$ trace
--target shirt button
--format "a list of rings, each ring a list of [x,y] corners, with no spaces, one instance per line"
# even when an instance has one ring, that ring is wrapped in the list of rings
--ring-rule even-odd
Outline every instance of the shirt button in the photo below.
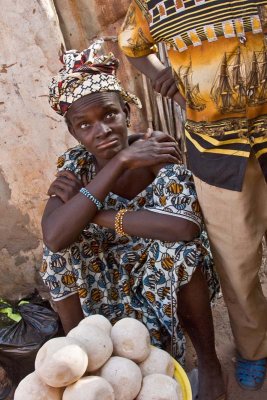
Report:
[[[255,136],[250,136],[249,139],[251,143],[254,143],[255,138],[253,137]]]
[[[247,40],[245,36],[240,36],[239,39],[240,43],[245,44],[245,43]]]

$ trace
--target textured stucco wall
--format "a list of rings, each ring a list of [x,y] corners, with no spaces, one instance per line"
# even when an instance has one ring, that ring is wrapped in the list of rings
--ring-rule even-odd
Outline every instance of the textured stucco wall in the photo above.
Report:
[[[42,251],[40,221],[46,198],[46,192],[55,172],[55,163],[58,155],[74,143],[69,134],[61,117],[51,110],[47,101],[47,84],[50,78],[59,68],[58,55],[61,45],[65,41],[67,49],[74,48],[81,50],[96,36],[115,34],[129,3],[129,0],[56,0],[54,5],[53,0],[0,0],[0,40],[1,44],[0,65],[0,235],[0,295],[15,298],[30,291],[40,283],[37,271],[40,264]],[[141,93],[139,75],[130,69],[125,59],[122,60],[120,78],[127,83],[127,88]],[[134,128],[142,131],[146,126],[142,113],[133,112]],[[108,43],[107,48],[118,55],[118,47],[116,43]]]
[[[0,218],[0,296],[15,297],[20,294],[29,292],[37,283],[39,277],[35,270],[39,267],[41,252],[41,244],[40,219],[45,202],[47,185],[53,176],[54,170],[53,162],[57,156],[68,144],[69,138],[63,122],[50,109],[47,103],[47,83],[51,75],[57,71],[58,66],[55,62],[58,57],[58,51],[63,40],[53,4],[48,0],[28,0],[24,2],[17,0],[0,0],[0,40],[1,44],[0,67]]]

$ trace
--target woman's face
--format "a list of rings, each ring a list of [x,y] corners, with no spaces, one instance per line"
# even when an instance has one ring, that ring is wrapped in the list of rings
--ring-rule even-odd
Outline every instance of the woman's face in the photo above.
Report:
[[[127,131],[127,124],[126,120],[129,114],[129,109],[127,105],[122,103],[118,94],[114,92],[104,92],[102,93],[95,93],[85,96],[74,102],[68,111],[66,117],[71,134],[80,142],[85,146],[87,150],[95,156],[98,161],[106,161],[110,159],[123,149],[128,146]]]

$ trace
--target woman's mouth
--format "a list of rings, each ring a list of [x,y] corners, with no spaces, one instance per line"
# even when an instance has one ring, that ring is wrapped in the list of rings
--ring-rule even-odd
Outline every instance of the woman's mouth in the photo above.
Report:
[[[116,138],[108,141],[101,142],[98,146],[97,144],[97,149],[99,150],[103,150],[113,146],[118,142],[118,139]]]

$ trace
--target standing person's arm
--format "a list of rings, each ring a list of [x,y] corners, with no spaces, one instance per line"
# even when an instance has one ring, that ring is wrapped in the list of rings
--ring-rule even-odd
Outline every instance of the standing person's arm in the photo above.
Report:
[[[183,108],[185,108],[185,101],[179,92],[174,78],[173,76],[171,67],[165,67],[158,58],[156,54],[157,48],[154,40],[150,32],[148,21],[148,16],[143,9],[142,11],[137,3],[133,0],[129,8],[120,32],[118,36],[120,48],[127,57],[130,62],[134,66],[151,80],[153,88],[163,96],[166,96],[173,99]]]
[[[135,58],[131,57],[127,57],[131,64],[150,79],[154,90],[160,94],[165,97],[171,98],[175,101],[184,109],[185,107],[185,99],[180,93],[175,82],[172,71],[172,67],[165,67],[158,58],[156,54],[151,54],[141,57]]]
[[[65,335],[67,335],[69,331],[76,327],[79,323],[84,317],[83,311],[81,307],[80,299],[78,293],[74,293],[67,297],[60,300],[54,302],[55,307],[60,317],[63,328]]]

